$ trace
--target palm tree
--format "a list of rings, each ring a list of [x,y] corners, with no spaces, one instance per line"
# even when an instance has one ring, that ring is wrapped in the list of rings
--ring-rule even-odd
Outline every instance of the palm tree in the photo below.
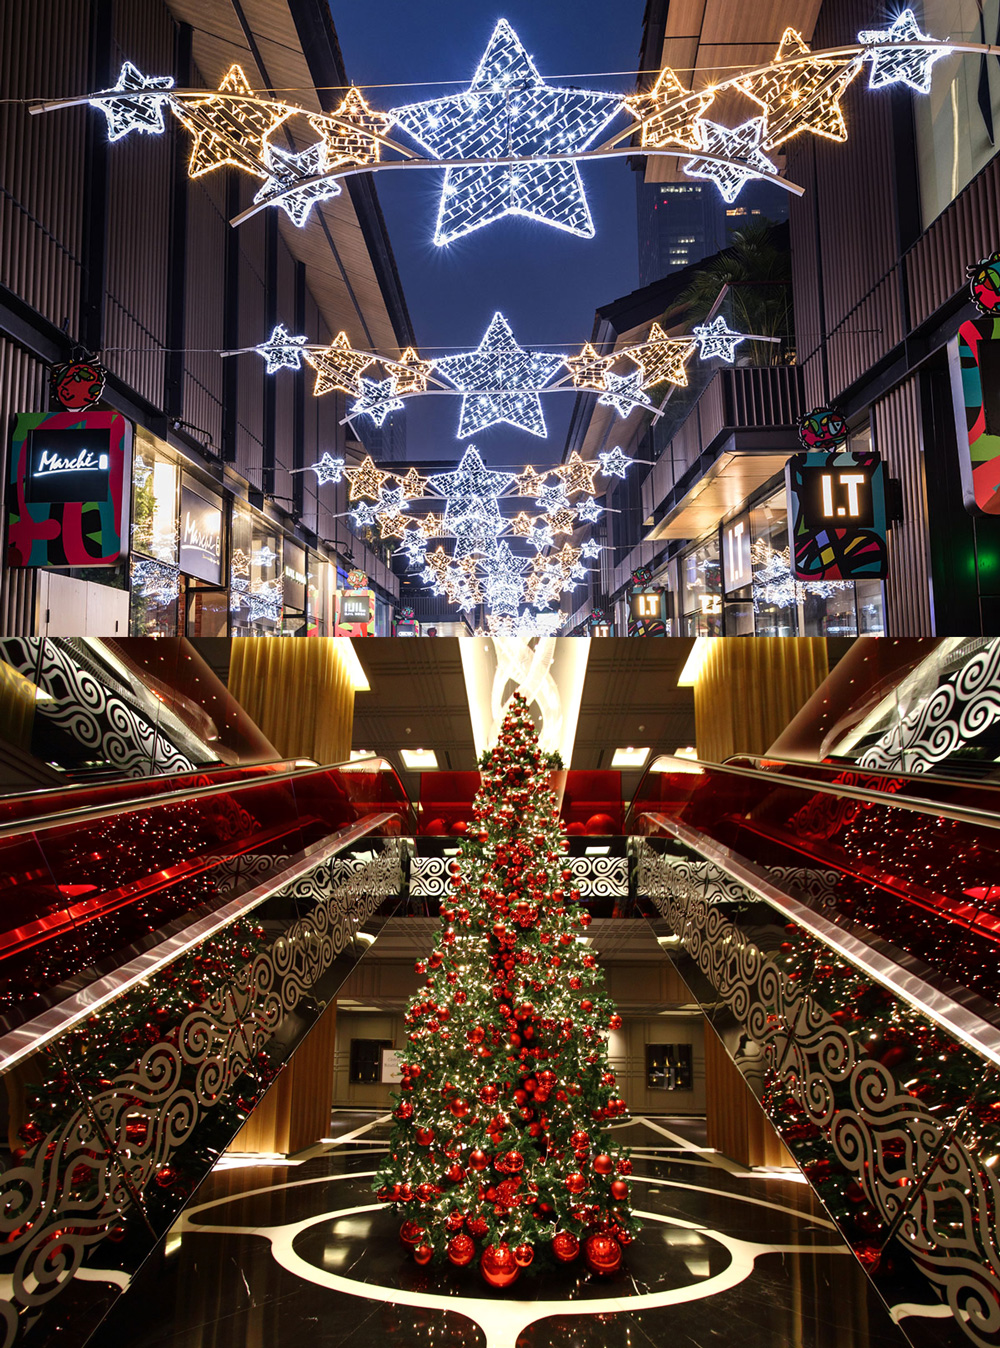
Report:
[[[780,343],[753,343],[744,362],[756,365],[784,364],[794,359],[794,340],[791,295],[791,258],[788,249],[781,246],[778,235],[779,227],[766,220],[750,224],[733,234],[730,246],[706,261],[698,270],[692,282],[677,299],[677,307],[687,306],[693,325],[707,317],[724,286],[731,287],[723,304],[731,326],[743,332],[782,339]]]

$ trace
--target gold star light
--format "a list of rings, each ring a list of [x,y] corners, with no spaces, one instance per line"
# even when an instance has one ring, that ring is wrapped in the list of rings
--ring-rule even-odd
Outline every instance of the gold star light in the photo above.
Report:
[[[511,522],[511,531],[515,536],[522,537],[530,537],[533,531],[534,525],[533,519],[526,512],[522,511]]]
[[[360,374],[374,362],[373,357],[356,351],[352,348],[346,332],[341,331],[333,340],[328,347],[321,351],[303,351],[304,359],[318,372],[313,392],[316,397],[335,389],[348,394],[361,396]]]
[[[563,571],[567,576],[573,565],[578,561],[582,551],[578,548],[573,548],[569,543],[565,543],[557,556],[558,559]]]
[[[402,488],[404,497],[411,500],[419,498],[424,495],[425,487],[425,482],[416,469],[411,467],[404,477],[396,476],[396,480]]]
[[[433,362],[421,360],[413,347],[407,347],[397,362],[387,363],[386,367],[393,379],[393,393],[398,394],[422,393],[426,391],[428,379],[433,369]]]
[[[329,165],[374,163],[379,160],[382,146],[376,137],[384,136],[393,119],[387,115],[372,109],[358,89],[352,86],[343,101],[333,114],[309,117],[310,126],[324,139]]]
[[[448,574],[452,559],[444,550],[440,545],[434,552],[426,555],[426,565],[435,571],[441,581]]]
[[[601,356],[591,343],[587,341],[579,356],[567,358],[565,364],[570,372],[574,387],[599,391],[606,391],[605,371],[614,362],[617,356]]]
[[[847,140],[847,130],[840,102],[846,89],[862,68],[862,63],[854,61],[845,64],[831,59],[800,62],[793,59],[810,54],[810,49],[798,32],[789,27],[783,34],[772,68],[738,81],[735,86],[763,107],[768,126],[761,145],[766,149],[774,149],[804,130],[838,142]]]
[[[515,478],[517,486],[517,495],[524,497],[537,498],[543,487],[547,473],[540,476],[531,465],[528,465],[522,474]]]
[[[596,492],[594,477],[600,464],[584,462],[577,451],[573,450],[567,462],[551,470],[554,475],[562,479],[567,496],[579,492],[585,492],[592,495]]]
[[[359,468],[345,468],[344,473],[350,483],[349,500],[354,501],[362,498],[378,501],[381,495],[383,482],[391,475],[377,469],[370,455],[366,456]]]
[[[443,533],[443,516],[432,513],[429,513],[417,521],[417,530],[423,537],[428,538],[439,536]]]
[[[236,577],[247,576],[250,574],[250,558],[243,549],[238,548],[231,553],[231,574]]]
[[[270,175],[263,161],[265,140],[295,110],[284,105],[259,101],[240,66],[234,63],[219,86],[218,95],[245,95],[246,99],[211,96],[174,105],[177,117],[195,137],[188,168],[189,176],[193,179],[227,164],[256,176],[266,178]]]
[[[692,91],[686,90],[671,67],[665,67],[661,72],[652,90],[624,99],[626,106],[641,123],[640,142],[642,147],[659,148],[675,145],[693,150],[703,149],[699,120],[715,98],[715,90]]]
[[[670,339],[658,322],[653,322],[648,341],[640,346],[627,350],[627,354],[641,370],[642,376],[641,387],[645,389],[661,382],[668,381],[680,387],[686,387],[688,383],[686,362],[697,346],[697,342],[690,338]]]
[[[548,525],[553,534],[571,534],[574,529],[574,522],[576,511],[567,507],[545,517]]]
[[[395,537],[402,539],[407,529],[409,522],[408,518],[401,514],[388,514],[379,517],[380,533],[381,538]]]

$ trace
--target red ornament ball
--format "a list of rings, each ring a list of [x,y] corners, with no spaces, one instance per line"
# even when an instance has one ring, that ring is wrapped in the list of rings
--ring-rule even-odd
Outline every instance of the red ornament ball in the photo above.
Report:
[[[465,1233],[456,1234],[449,1242],[447,1252],[449,1261],[457,1267],[465,1267],[471,1263],[475,1256],[475,1244],[472,1238]]]
[[[570,1263],[578,1257],[580,1247],[578,1238],[570,1232],[560,1231],[553,1236],[552,1243],[552,1252],[561,1263]]]
[[[594,1157],[593,1162],[593,1168],[596,1173],[603,1175],[611,1173],[613,1166],[612,1158],[607,1153],[602,1153]]]
[[[598,813],[591,816],[587,821],[584,831],[587,835],[597,836],[614,834],[616,829],[614,820],[607,813]]]
[[[402,1224],[399,1235],[401,1242],[405,1245],[411,1247],[415,1247],[422,1242],[426,1233],[423,1227],[410,1219]]]
[[[480,1263],[481,1272],[486,1282],[492,1287],[502,1289],[511,1285],[519,1276],[521,1270],[509,1246],[503,1244],[498,1246],[489,1246],[484,1250]]]
[[[466,1222],[466,1226],[469,1233],[473,1236],[478,1238],[484,1235],[488,1229],[488,1224],[485,1218],[479,1214],[468,1218]]]
[[[611,1185],[611,1193],[614,1199],[620,1202],[625,1201],[628,1197],[629,1191],[627,1182],[621,1179],[615,1179]]]
[[[621,1247],[614,1237],[604,1234],[595,1234],[587,1238],[584,1247],[584,1254],[588,1267],[598,1275],[605,1276],[612,1274],[620,1268],[622,1258]]]
[[[565,1178],[565,1186],[568,1192],[575,1196],[582,1194],[586,1187],[586,1180],[583,1174],[579,1172],[572,1172]]]
[[[414,1258],[418,1264],[425,1265],[429,1263],[433,1256],[433,1248],[425,1244],[420,1244],[413,1249],[413,1254]]]
[[[523,1244],[516,1247],[513,1252],[514,1260],[520,1268],[528,1268],[533,1261],[534,1253],[533,1247],[527,1244]]]
[[[489,1163],[489,1159],[483,1151],[477,1149],[472,1151],[469,1157],[469,1167],[474,1170],[479,1171],[485,1170]]]

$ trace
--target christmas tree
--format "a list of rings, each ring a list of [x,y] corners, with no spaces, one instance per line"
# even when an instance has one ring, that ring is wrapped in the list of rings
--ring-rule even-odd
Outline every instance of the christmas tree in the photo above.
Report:
[[[380,1200],[394,1204],[404,1218],[400,1235],[418,1263],[445,1262],[463,1268],[478,1259],[481,1273],[493,1287],[508,1287],[538,1254],[569,1265],[581,1254],[595,1273],[615,1273],[635,1229],[629,1206],[629,1154],[613,1146],[606,1122],[626,1115],[607,1057],[606,1031],[622,1024],[603,988],[603,976],[583,934],[590,922],[566,865],[564,829],[525,697],[514,694],[495,747],[481,758],[482,779],[467,834],[451,867],[452,896],[443,903],[437,945],[416,971],[428,976],[406,1011],[407,1043],[390,1150],[374,1181]]]

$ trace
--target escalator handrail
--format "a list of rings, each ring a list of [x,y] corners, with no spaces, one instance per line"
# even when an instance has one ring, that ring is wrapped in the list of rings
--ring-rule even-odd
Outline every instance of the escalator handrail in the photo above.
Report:
[[[1000,812],[946,804],[919,797],[899,796],[844,784],[830,784],[780,773],[772,773],[759,769],[745,768],[698,760],[703,768],[752,779],[773,788],[784,785],[814,793],[852,799],[864,803],[891,807],[1000,831]],[[634,795],[629,815],[640,796],[641,787],[653,764],[651,764]]]
[[[779,888],[768,873],[737,852],[681,822],[665,815],[646,812],[643,816],[731,876],[765,902],[834,950],[847,962],[863,969],[867,976],[935,1022],[977,1054],[1000,1066],[1000,1026],[994,1024],[873,948]]]
[[[214,911],[200,918],[98,980],[54,1005],[0,1037],[0,1074],[41,1048],[107,1003],[158,971],[194,945],[209,939],[219,929],[258,906],[282,888],[376,830],[391,819],[399,817],[398,812],[387,810],[356,821],[306,849],[295,862]]]
[[[306,776],[344,770],[357,770],[359,764],[371,761],[390,762],[375,754],[371,759],[353,760],[307,768],[296,768],[251,779],[244,783],[228,782],[117,801],[112,805],[82,806],[55,813],[0,824],[0,839],[17,835],[42,832],[70,824],[87,822],[175,803],[200,799],[215,795],[230,794]],[[400,788],[400,794],[412,817],[413,808],[391,763],[390,767]]]
[[[766,754],[738,753],[729,757],[720,765],[727,768],[738,766],[742,761],[755,765],[753,771],[766,772],[770,770],[760,765],[767,764],[782,767],[800,767],[824,771],[831,775],[846,772],[853,772],[878,777],[890,777],[908,784],[912,783],[954,789],[991,790],[1000,794],[1000,781],[959,777],[942,776],[936,773],[914,773],[885,768],[870,767],[845,759],[801,760]]]

